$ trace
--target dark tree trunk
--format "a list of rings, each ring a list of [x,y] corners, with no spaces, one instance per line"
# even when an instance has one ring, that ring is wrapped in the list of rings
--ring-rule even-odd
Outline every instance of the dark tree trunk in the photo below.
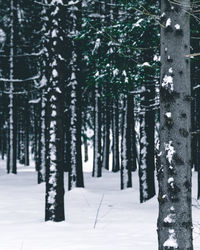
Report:
[[[102,164],[102,168],[109,170],[109,161],[110,143],[110,107],[110,98],[109,96],[106,96],[105,108],[104,113],[104,127],[103,144],[103,151]],[[107,95],[108,95],[108,88],[105,89],[107,89],[106,94]]]
[[[69,190],[75,187],[84,187],[83,173],[82,164],[82,159],[81,144],[82,146],[81,138],[82,118],[81,109],[82,103],[81,98],[82,100],[82,83],[83,79],[82,68],[82,45],[80,41],[72,40],[72,57],[70,65],[71,65],[71,73],[70,82],[71,90],[70,121],[70,129],[71,135],[70,133],[71,143],[71,153],[69,175]],[[71,14],[72,22],[71,32],[75,33],[80,32],[81,28],[81,11],[79,12],[71,10]],[[82,4],[81,0],[77,5],[77,9],[81,10]]]
[[[24,145],[25,147],[24,152],[25,150],[24,155],[25,160],[24,158],[24,164],[27,166],[29,166],[29,133],[30,119],[29,108],[28,99],[25,99],[24,117],[25,118],[24,120],[25,126],[24,124],[25,129],[24,138]]]
[[[119,171],[120,167],[119,160],[119,106],[118,99],[114,99],[116,100],[113,100],[113,104],[112,121],[112,126],[113,148],[112,146],[113,153],[112,170],[114,172],[115,172]]]
[[[155,87],[147,84],[145,91],[142,95],[141,100],[141,108],[142,110],[140,116],[140,156],[139,171],[140,193],[140,202],[144,202],[152,198],[155,194],[155,185],[154,176],[155,166],[155,162],[154,151],[155,153],[154,145],[155,137],[154,139],[155,123],[155,113],[154,109],[155,91]]]
[[[131,140],[130,145],[131,165],[131,169],[132,171],[136,171],[137,167],[137,159],[136,142],[136,138],[135,125],[134,108],[134,98],[131,94],[129,95],[128,96],[128,108],[129,112],[127,120],[128,124],[130,124],[130,136]]]
[[[65,78],[63,56],[63,48],[65,45],[63,30],[65,18],[64,17],[64,9],[60,1],[51,0],[50,3],[51,7],[47,11],[48,22],[47,23],[47,30],[51,35],[47,39],[46,45],[48,54],[49,63],[47,66],[47,73],[49,73],[49,78],[47,78],[48,89],[47,100],[48,101],[47,108],[47,113],[48,117],[46,123],[49,124],[48,136],[46,138],[48,141],[46,154],[48,159],[46,163],[46,188],[45,221],[49,220],[58,222],[65,220],[64,209],[64,186],[63,151],[62,139],[63,137],[63,118],[64,112],[63,108],[64,104],[62,92]]]
[[[132,124],[128,123],[128,118],[130,110],[128,109],[130,108],[128,105],[128,96],[126,95],[124,95],[123,105],[122,116],[122,131],[121,150],[121,189],[132,187],[132,176],[131,171],[132,167],[131,156],[131,150],[130,146],[131,140],[131,128]]]
[[[101,177],[102,175],[102,170],[101,151],[101,109],[100,96],[100,92],[99,87],[97,82],[95,86],[94,101],[94,140],[94,144],[93,163],[93,169],[92,176],[95,177]]]

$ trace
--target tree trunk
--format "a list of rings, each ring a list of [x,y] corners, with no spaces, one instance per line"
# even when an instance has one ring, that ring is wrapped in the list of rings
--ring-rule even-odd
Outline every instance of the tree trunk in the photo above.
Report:
[[[64,115],[63,104],[64,106],[62,91],[65,78],[63,64],[64,66],[62,49],[65,44],[63,38],[64,12],[61,0],[51,0],[50,4],[51,8],[47,12],[48,21],[47,24],[47,29],[50,35],[47,39],[47,50],[49,62],[47,66],[47,71],[45,75],[50,75],[47,79],[48,86],[47,87],[48,91],[47,98],[48,103],[47,108],[47,115],[49,116],[46,122],[49,126],[48,135],[46,138],[48,141],[46,154],[48,159],[46,163],[46,191],[45,214],[45,221],[49,220],[58,222],[65,220],[64,209],[64,181],[63,158],[63,147],[62,143],[63,133],[63,113]]]
[[[82,87],[81,89],[83,79],[82,76],[82,55],[81,46],[82,46],[80,41],[72,40],[72,58],[70,63],[71,67],[71,74],[70,81],[69,85],[71,86],[71,90],[70,121],[70,129],[71,133],[70,137],[71,139],[71,152],[69,176],[69,190],[75,187],[84,187],[83,173],[82,164],[82,159],[81,144],[82,146],[81,138],[82,118],[81,111],[82,101],[81,103],[82,93]],[[72,25],[71,32],[74,34],[80,32],[81,28],[80,23],[81,25],[81,11],[78,12],[71,9],[71,21]],[[80,0],[76,7],[81,10],[82,2]]]
[[[103,151],[102,164],[102,168],[109,170],[109,161],[110,143],[110,103],[109,96],[106,96],[106,100],[104,114],[104,129],[103,146]],[[108,95],[109,88],[106,88],[107,90],[105,94]]]
[[[140,156],[139,171],[140,193],[140,201],[141,203],[152,198],[155,194],[155,185],[154,176],[155,166],[155,162],[154,153],[155,155],[154,145],[155,137],[154,139],[155,123],[155,115],[154,106],[151,104],[154,103],[155,97],[155,86],[149,86],[147,85],[144,92],[141,97],[141,107],[142,111],[140,115]]]
[[[10,69],[9,76],[10,80],[9,93],[9,142],[8,146],[7,165],[7,172],[10,173],[16,174],[17,173],[16,160],[16,140],[15,136],[16,134],[14,130],[15,129],[14,118],[14,97],[13,93],[14,91],[14,85],[13,81],[14,77],[14,1],[12,0],[10,2],[10,47],[9,64]]]
[[[131,171],[132,167],[131,162],[131,154],[130,145],[131,139],[130,135],[131,130],[130,128],[132,124],[128,123],[129,110],[128,109],[128,99],[127,95],[124,95],[123,105],[122,116],[122,131],[121,150],[121,189],[132,187],[132,176]]]
[[[181,1],[178,5],[165,0],[161,0],[161,17],[163,17],[163,26],[161,29],[161,59],[160,114],[160,165],[158,170],[159,192],[158,198],[159,202],[158,233],[158,238],[159,250],[168,249],[192,250],[192,228],[191,205],[191,139],[190,135],[191,127],[191,97],[190,74],[190,63],[187,57],[190,53],[190,27],[189,23],[190,1],[186,0]]]
[[[92,176],[95,177],[101,177],[102,175],[102,171],[101,152],[101,120],[100,101],[100,96],[98,83],[97,81],[95,85],[94,102],[95,102],[94,107],[94,144],[93,163],[93,169]]]
[[[112,128],[113,146],[112,148],[113,152],[113,158],[112,167],[112,171],[115,172],[119,171],[120,167],[119,160],[119,109],[118,104],[119,106],[118,100],[117,98],[117,100],[113,100],[113,104],[112,121]]]

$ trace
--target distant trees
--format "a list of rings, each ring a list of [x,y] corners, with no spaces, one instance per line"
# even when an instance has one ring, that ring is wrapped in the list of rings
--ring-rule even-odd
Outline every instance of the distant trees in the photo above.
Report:
[[[162,30],[161,28],[161,58],[160,113],[160,165],[158,169],[159,193],[158,197],[159,201],[158,236],[159,249],[193,249],[192,242],[192,229],[191,206],[191,139],[190,135],[191,127],[191,93],[189,53],[190,55],[190,29],[189,22],[190,0],[183,0],[179,5],[163,0],[161,4]]]

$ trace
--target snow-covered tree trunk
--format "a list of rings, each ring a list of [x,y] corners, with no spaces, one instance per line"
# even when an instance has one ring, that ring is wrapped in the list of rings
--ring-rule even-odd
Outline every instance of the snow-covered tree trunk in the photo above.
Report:
[[[94,96],[94,142],[93,165],[93,171],[92,176],[95,177],[101,177],[102,175],[102,170],[101,151],[101,119],[100,100],[100,86],[99,88],[98,83],[97,81],[95,85]]]
[[[25,157],[25,153],[24,136],[24,117],[23,110],[22,107],[20,111],[19,109],[19,120],[18,125],[19,123],[18,128],[18,159],[20,164],[24,164]]]
[[[10,172],[15,174],[17,173],[16,162],[16,138],[14,138],[14,93],[13,95],[14,89],[14,85],[13,81],[14,77],[14,1],[12,0],[10,2],[10,44],[9,61],[9,65],[10,69],[9,76],[10,83],[9,90],[9,143],[8,147],[7,164],[7,172],[10,173]]]
[[[49,32],[49,38],[47,42],[47,50],[49,54],[49,63],[47,66],[47,72],[49,72],[49,79],[47,79],[47,96],[49,104],[48,108],[49,122],[49,132],[48,159],[48,164],[46,170],[46,192],[45,215],[45,220],[57,221],[62,221],[65,219],[64,212],[64,192],[63,159],[62,143],[63,133],[63,99],[62,97],[63,73],[64,75],[62,66],[63,62],[63,58],[61,53],[64,40],[62,26],[63,28],[63,17],[62,13],[63,7],[62,8],[63,3],[59,0],[51,0],[50,3],[51,6],[47,12],[48,14],[47,28]]]
[[[71,86],[71,90],[70,119],[71,145],[70,169],[69,170],[69,190],[75,187],[84,187],[83,174],[82,166],[81,137],[81,128],[82,124],[81,109],[81,86],[83,80],[81,76],[82,72],[81,65],[82,56],[81,51],[81,45],[80,41],[72,40],[72,58],[70,64],[71,70],[71,74],[69,86]],[[81,25],[81,11],[82,1],[79,1],[77,5],[72,6],[70,10],[70,16],[72,24],[70,35],[73,37],[79,34],[81,28],[80,23]]]
[[[155,190],[154,173],[155,169],[154,148],[154,144],[155,116],[154,106],[151,104],[154,103],[155,95],[154,86],[147,86],[142,88],[146,91],[141,95],[141,104],[140,125],[140,154],[139,171],[140,193],[140,202],[144,202],[152,198],[155,194]]]
[[[161,5],[162,28],[161,29],[161,68],[160,91],[160,160],[161,164],[158,170],[159,194],[158,240],[159,250],[170,249],[193,250],[192,239],[192,227],[191,204],[191,138],[190,134],[191,128],[191,96],[190,73],[190,63],[189,59],[190,49],[190,0],[183,0],[178,3],[162,0]]]
[[[120,167],[119,160],[119,109],[118,98],[115,100],[113,100],[112,118],[112,141],[113,143],[112,148],[113,156],[112,167],[112,171],[115,172],[119,171]]]
[[[110,102],[109,98],[111,97],[107,96],[106,97],[105,107],[104,114],[104,127],[103,144],[103,151],[102,164],[102,168],[109,170],[109,160],[110,142],[110,107]],[[107,89],[106,94],[107,95],[108,95],[108,88],[105,89]]]
[[[39,136],[38,141],[39,141],[38,164],[37,170],[38,172],[38,184],[39,184],[45,181],[46,173],[46,134],[45,116],[46,104],[45,98],[46,100],[45,93],[45,89],[43,88],[42,90],[40,104],[41,105],[40,110],[40,121]]]
[[[131,165],[130,144],[131,140],[130,135],[130,126],[133,124],[129,124],[128,121],[129,112],[128,107],[128,97],[125,93],[123,101],[122,120],[122,130],[121,149],[121,189],[132,187],[132,182]]]
[[[131,165],[131,169],[132,171],[136,171],[137,167],[137,162],[136,164],[137,159],[136,142],[135,122],[134,111],[134,98],[130,93],[128,96],[128,104],[127,102],[128,108],[128,113],[129,111],[128,118],[128,124],[130,124],[130,151]]]
[[[24,124],[25,129],[24,134],[24,144],[25,148],[24,151],[25,149],[24,156],[24,164],[27,166],[29,166],[29,135],[30,119],[29,106],[27,98],[25,98],[25,103],[24,112],[25,122],[24,120],[25,126]]]

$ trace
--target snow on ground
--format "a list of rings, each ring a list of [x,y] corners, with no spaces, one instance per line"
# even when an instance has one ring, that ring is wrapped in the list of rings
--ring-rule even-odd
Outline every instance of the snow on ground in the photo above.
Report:
[[[119,173],[103,172],[103,178],[95,179],[91,177],[91,173],[88,172],[84,174],[85,180],[85,189],[77,189],[67,192],[67,179],[66,183],[65,207],[66,217],[66,221],[60,223],[44,222],[44,206],[45,188],[44,184],[37,185],[37,177],[33,166],[29,167],[19,166],[18,176],[5,174],[5,162],[0,161],[0,233],[1,237],[0,244],[0,250],[103,250],[157,250],[157,244],[156,223],[158,211],[157,199],[155,198],[144,204],[139,204],[138,183],[137,173],[134,173],[133,180],[134,188],[123,191],[119,191],[120,183]],[[200,248],[200,230],[198,230],[198,220],[200,225],[200,205],[199,208],[194,207],[194,213],[195,231],[194,235],[195,245],[195,250]],[[103,199],[95,229],[94,225],[97,212],[102,196]]]

